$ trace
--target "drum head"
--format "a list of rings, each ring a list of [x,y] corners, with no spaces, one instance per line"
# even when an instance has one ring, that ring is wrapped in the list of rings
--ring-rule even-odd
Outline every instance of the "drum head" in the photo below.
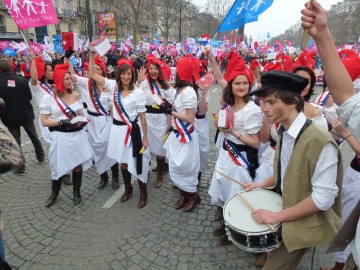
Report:
[[[266,224],[259,224],[252,218],[251,213],[252,211],[248,205],[236,194],[226,202],[223,211],[224,219],[227,225],[238,231],[241,231],[249,233],[257,233],[266,232],[270,230]],[[263,209],[276,212],[282,210],[282,197],[278,194],[274,192],[268,190],[260,189],[256,189],[249,192],[241,192],[241,195],[256,209]],[[273,223],[274,227],[280,226],[280,224],[274,224]]]

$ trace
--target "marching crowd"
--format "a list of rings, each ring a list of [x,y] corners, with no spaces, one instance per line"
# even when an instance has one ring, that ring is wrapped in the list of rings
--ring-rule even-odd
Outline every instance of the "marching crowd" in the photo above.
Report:
[[[206,170],[210,142],[207,116],[210,85],[199,86],[199,80],[210,70],[223,90],[219,100],[219,109],[233,113],[234,121],[225,128],[219,128],[215,140],[219,152],[208,193],[211,197],[211,203],[218,207],[213,219],[220,222],[220,227],[214,230],[213,234],[220,237],[220,245],[229,245],[223,213],[224,204],[238,191],[249,191],[255,188],[269,188],[282,196],[283,210],[274,212],[258,209],[251,214],[256,222],[267,224],[282,224],[282,244],[279,248],[263,254],[256,263],[264,269],[295,269],[304,254],[313,246],[329,244],[359,201],[360,161],[359,95],[352,84],[360,76],[360,57],[353,51],[345,50],[337,52],[328,28],[326,12],[315,0],[314,11],[303,9],[302,25],[316,41],[328,87],[316,99],[315,103],[310,102],[316,81],[314,72],[316,61],[311,53],[303,51],[295,61],[288,55],[280,53],[276,60],[265,63],[260,59],[233,51],[226,56],[226,61],[213,57],[209,48],[199,58],[190,54],[175,58],[164,55],[158,58],[152,54],[127,57],[113,51],[102,57],[90,51],[80,55],[68,49],[63,57],[55,56],[52,65],[30,51],[18,67],[14,61],[0,60],[0,97],[4,99],[9,108],[0,115],[1,119],[20,145],[20,126],[24,127],[32,139],[39,162],[44,162],[44,154],[33,124],[34,115],[30,103],[31,95],[35,98],[40,114],[39,122],[42,137],[50,146],[48,157],[51,174],[51,192],[45,207],[52,207],[56,201],[63,182],[69,182],[69,173],[73,186],[73,201],[76,206],[81,202],[81,188],[83,173],[94,164],[99,175],[98,189],[103,189],[109,182],[108,170],[111,171],[112,189],[117,190],[120,184],[120,172],[125,189],[120,201],[127,202],[133,194],[132,176],[137,179],[140,195],[138,207],[143,208],[147,203],[147,185],[151,159],[157,162],[156,188],[162,187],[166,163],[169,168],[170,179],[179,190],[179,196],[173,207],[190,213],[202,201],[197,190],[202,174]],[[359,265],[359,237],[357,233],[352,255],[350,246],[344,251],[335,254],[336,265],[333,269],[346,269],[350,263]],[[356,154],[343,176],[339,147],[345,139]],[[28,120],[16,116],[20,113],[12,107],[21,100],[23,108],[29,107]],[[11,74],[19,69],[28,80],[28,84]],[[175,83],[170,83],[171,66],[177,66]],[[9,93],[15,89],[21,88],[19,96],[14,100]],[[21,174],[25,173],[25,163],[17,171]],[[69,60],[73,57],[78,62],[74,67]],[[229,177],[238,180],[242,185],[229,181]],[[79,92],[73,91],[73,85],[77,85]],[[107,66],[115,66],[114,71]]]

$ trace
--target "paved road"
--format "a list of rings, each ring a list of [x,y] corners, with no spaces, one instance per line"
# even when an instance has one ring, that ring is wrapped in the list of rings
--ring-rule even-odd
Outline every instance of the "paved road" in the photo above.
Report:
[[[171,188],[171,182],[167,174],[162,188],[155,190],[155,174],[151,173],[148,187],[149,195],[147,207],[138,210],[139,189],[135,187],[133,197],[125,204],[117,200],[123,192],[123,187],[114,193],[109,186],[100,191],[96,188],[99,178],[93,167],[84,174],[82,190],[83,202],[75,207],[72,201],[72,186],[63,186],[57,203],[48,210],[44,204],[50,192],[50,173],[47,162],[40,164],[36,160],[33,148],[27,137],[23,135],[23,148],[27,163],[26,176],[17,176],[11,173],[0,176],[0,205],[3,212],[3,220],[5,224],[4,237],[6,242],[7,260],[16,269],[132,269],[258,269],[254,264],[256,256],[232,246],[220,247],[217,238],[212,235],[212,230],[218,226],[218,222],[213,222],[214,207],[210,205],[210,199],[207,193],[217,155],[214,145],[212,147],[207,171],[203,175],[200,191],[202,202],[192,213],[184,213],[173,208],[179,193]],[[314,269],[318,269],[322,265],[333,265],[331,256],[325,254],[325,247],[318,247],[314,253]],[[211,89],[210,113],[216,111],[216,100],[220,92],[220,89]],[[299,270],[311,270],[312,250],[303,260]],[[351,155],[349,149],[344,147],[345,159],[348,164]],[[215,134],[211,124],[211,138]],[[47,153],[49,147],[44,143]]]

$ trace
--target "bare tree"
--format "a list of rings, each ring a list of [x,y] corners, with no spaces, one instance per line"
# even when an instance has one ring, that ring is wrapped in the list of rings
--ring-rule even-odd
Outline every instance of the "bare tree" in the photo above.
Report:
[[[222,21],[232,5],[233,5],[234,1],[235,0],[229,0],[231,1],[225,0],[207,0],[206,5],[205,3],[204,8],[205,12],[211,14],[221,21]]]

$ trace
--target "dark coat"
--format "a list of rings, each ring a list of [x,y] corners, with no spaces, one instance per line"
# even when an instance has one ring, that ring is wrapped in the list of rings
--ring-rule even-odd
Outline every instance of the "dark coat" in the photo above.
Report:
[[[34,120],[35,117],[33,108],[31,103],[32,95],[28,83],[26,79],[16,75],[11,74],[11,72],[2,72],[0,75],[0,98],[4,99],[6,106],[4,111],[0,115],[1,120],[6,127],[13,128],[28,124],[29,122]]]

